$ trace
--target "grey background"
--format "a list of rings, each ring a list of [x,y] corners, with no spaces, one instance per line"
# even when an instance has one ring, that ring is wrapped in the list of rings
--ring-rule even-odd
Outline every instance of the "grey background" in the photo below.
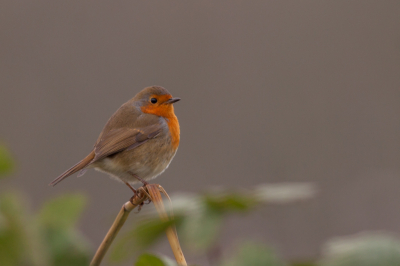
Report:
[[[2,184],[3,189],[18,188],[28,193],[32,199],[32,209],[37,208],[47,199],[66,192],[81,192],[88,195],[89,203],[79,227],[97,247],[119,208],[131,195],[128,188],[95,171],[89,171],[81,178],[70,177],[54,188],[47,187],[48,183],[87,154],[110,115],[122,104],[147,85],[165,86],[173,95],[183,99],[174,106],[181,125],[181,143],[178,153],[167,171],[157,181],[171,193],[179,191],[202,191],[216,186],[250,188],[264,182],[315,181],[320,190],[318,198],[309,203],[283,207],[268,207],[253,215],[229,219],[222,235],[222,243],[230,243],[247,237],[270,243],[287,259],[315,258],[319,253],[321,244],[333,236],[350,234],[365,230],[383,229],[400,233],[400,214],[398,210],[400,179],[399,119],[400,105],[400,1],[52,1],[0,1],[0,105],[1,117],[0,138],[8,144],[18,161],[19,167],[14,179]],[[169,248],[164,244],[158,249],[170,256]]]

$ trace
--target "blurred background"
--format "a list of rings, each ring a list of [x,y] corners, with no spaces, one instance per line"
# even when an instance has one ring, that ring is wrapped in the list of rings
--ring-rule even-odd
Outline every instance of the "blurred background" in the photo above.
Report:
[[[0,74],[1,86],[0,109],[0,139],[11,151],[17,162],[17,170],[11,179],[1,184],[0,191],[16,188],[28,194],[32,200],[31,209],[35,210],[47,200],[63,193],[78,192],[86,194],[89,201],[79,225],[80,230],[97,248],[122,204],[131,197],[131,191],[125,186],[111,180],[104,174],[91,170],[78,180],[74,175],[53,188],[47,186],[54,178],[88,154],[107,120],[117,108],[146,86],[161,85],[183,100],[174,105],[181,126],[181,143],[175,158],[166,172],[156,180],[171,194],[175,192],[200,192],[217,187],[238,188],[252,188],[262,183],[311,181],[319,187],[318,197],[308,203],[277,208],[269,207],[251,215],[230,217],[222,233],[221,243],[229,243],[245,237],[269,243],[286,259],[314,258],[320,254],[320,245],[333,236],[347,235],[366,230],[385,230],[400,233],[400,214],[397,210],[400,184],[400,1],[207,1],[1,1],[0,30]],[[171,248],[161,244],[157,249],[169,256]],[[128,222],[134,223],[135,215],[131,215]]]

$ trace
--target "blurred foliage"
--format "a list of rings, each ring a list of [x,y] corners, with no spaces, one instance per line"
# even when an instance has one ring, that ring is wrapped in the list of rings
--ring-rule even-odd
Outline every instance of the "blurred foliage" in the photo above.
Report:
[[[162,221],[159,219],[152,219],[147,221],[143,221],[136,227],[121,238],[120,241],[115,244],[113,252],[111,254],[111,260],[115,262],[119,262],[130,256],[132,256],[134,251],[137,253],[141,252],[147,248],[152,244],[162,235],[163,235],[166,229],[173,224],[175,224],[175,221]]]
[[[285,183],[283,184],[261,185],[252,190],[234,192],[219,190],[202,195],[193,194],[179,195],[172,198],[174,205],[174,219],[166,222],[160,221],[157,214],[151,211],[146,215],[139,216],[141,220],[113,245],[113,250],[110,257],[112,261],[119,262],[132,255],[138,256],[134,266],[178,266],[174,260],[164,256],[147,253],[139,254],[154,244],[165,235],[164,230],[171,225],[176,226],[184,249],[202,254],[213,254],[220,233],[223,229],[224,218],[233,213],[245,213],[256,210],[260,206],[267,204],[284,204],[305,200],[314,197],[317,191],[313,185],[301,183]],[[82,195],[64,195],[46,202],[35,215],[28,212],[29,201],[20,193],[8,191],[0,195],[0,266],[85,266],[89,264],[93,254],[89,244],[76,227],[77,222],[87,202]],[[323,248],[322,257],[314,262],[300,263],[288,263],[279,258],[273,250],[261,243],[242,242],[233,252],[226,252],[230,247],[223,247],[223,256],[214,258],[212,265],[225,266],[387,266],[400,266],[400,240],[387,233],[379,232],[367,232],[358,235],[336,238],[328,241]],[[14,164],[10,154],[5,147],[0,146],[0,178],[12,172]]]
[[[286,266],[287,264],[277,257],[276,253],[267,247],[263,245],[251,243],[244,243],[234,254],[234,256],[230,257],[220,265],[223,266],[241,266],[245,265],[260,266]]]
[[[174,220],[167,223],[160,221],[157,213],[152,212],[139,222],[115,245],[111,257],[112,261],[119,261],[123,254],[130,253],[123,251],[125,246],[148,247],[156,242],[165,235],[164,231],[172,222],[177,228],[179,237],[185,247],[195,252],[206,252],[212,248],[218,237],[222,227],[225,216],[234,213],[241,213],[250,211],[263,204],[289,203],[308,198],[315,194],[315,188],[310,184],[290,184],[279,185],[279,189],[274,185],[270,185],[284,193],[275,193],[275,189],[268,189],[269,185],[262,185],[253,190],[234,192],[219,190],[202,195],[191,195],[189,194],[172,197],[172,201],[174,205]]]
[[[237,193],[223,193],[222,195],[218,194],[214,195],[210,194],[204,196],[204,202],[207,206],[209,210],[214,212],[221,213],[227,212],[244,211],[250,210],[250,209],[257,204],[256,199],[250,195],[243,194]]]
[[[317,264],[313,262],[295,262],[290,264],[292,266],[317,266]]]
[[[38,214],[33,215],[28,213],[24,207],[27,203],[24,197],[15,192],[13,193],[8,193],[0,195],[0,211],[2,219],[0,225],[0,265],[5,266],[28,265],[36,265],[40,266],[53,265],[83,265],[88,265],[92,256],[92,252],[89,247],[88,243],[76,229],[74,225],[76,220],[80,216],[84,202],[84,198],[80,195],[74,195],[64,196],[48,201]]]
[[[25,263],[24,260],[24,252],[28,247],[28,242],[26,229],[24,225],[26,221],[23,211],[19,212],[18,210],[22,210],[23,208],[18,199],[17,195],[8,194],[0,196],[0,212],[2,216],[2,222],[0,228],[0,265],[17,265]]]
[[[14,165],[12,157],[10,153],[6,147],[2,145],[0,145],[0,178],[2,178],[9,174],[13,171],[14,167]]]
[[[76,229],[76,223],[82,212],[86,202],[85,198],[81,195],[78,194],[74,195],[63,195],[44,204],[37,218],[42,234],[43,235],[52,258],[52,265],[58,265],[62,266],[73,265],[88,265],[91,259],[91,250],[88,243],[80,233]]]
[[[49,266],[54,265],[61,266],[74,265],[79,266],[88,265],[92,256],[92,250],[87,242],[82,235],[76,228],[76,223],[82,212],[86,201],[82,195],[66,195],[47,201],[35,215],[31,213],[26,209],[30,202],[19,192],[8,190],[0,195],[0,266]],[[9,153],[4,146],[0,146],[0,175],[5,175],[11,173],[14,164]]]
[[[262,185],[253,190],[239,191],[233,191],[218,190],[202,195],[188,194],[172,197],[172,201],[174,205],[174,220],[163,222],[160,221],[156,212],[150,212],[144,217],[114,245],[110,258],[112,262],[118,262],[133,254],[131,250],[138,250],[149,247],[154,244],[165,235],[165,229],[172,224],[177,227],[178,234],[184,248],[199,253],[209,253],[213,248],[218,238],[223,226],[224,218],[228,215],[234,213],[246,213],[264,204],[277,204],[295,202],[301,200],[307,199],[315,195],[315,189],[313,185],[309,184],[297,184],[289,183],[278,185]],[[247,243],[239,248],[234,257],[228,258],[224,261],[220,262],[222,266],[231,265],[272,265],[276,266],[285,265],[270,249],[262,245],[251,244]],[[151,257],[148,254],[143,260]],[[154,259],[154,254],[150,259]]]
[[[150,266],[148,265],[155,266],[178,266],[176,262],[173,260],[169,258],[164,256],[156,255],[148,253],[145,253],[140,256],[139,257],[134,265],[135,266]]]
[[[245,266],[249,265],[256,266],[400,266],[400,239],[393,237],[393,234],[380,232],[365,232],[357,235],[337,238],[330,240],[325,244],[322,257],[319,261],[303,263],[287,263],[282,260],[269,248],[262,244],[248,243],[243,243],[235,252],[231,253],[218,264],[220,266]],[[135,266],[147,265],[168,266],[177,265],[171,260],[166,262],[164,256],[146,254],[138,258]],[[146,262],[155,264],[139,264],[139,262],[144,263]]]
[[[324,258],[321,261],[319,265],[324,266],[355,266],[359,265],[368,266],[373,266],[377,265],[382,266],[391,266],[400,265],[400,240],[392,236],[391,234],[382,232],[366,232],[355,235],[343,237],[334,238],[327,243],[324,248],[323,253]]]
[[[219,190],[203,195],[186,194],[173,197],[175,220],[168,223],[175,223],[184,250],[193,251],[202,254],[210,254],[216,243],[223,226],[224,217],[232,213],[244,213],[254,210],[265,204],[282,204],[296,202],[311,198],[316,194],[316,188],[310,184],[298,183],[287,183],[285,184],[261,185],[251,191],[232,192]],[[278,266],[395,266],[400,266],[400,241],[388,235],[372,233],[367,233],[361,236],[342,238],[331,240],[325,246],[324,254],[321,260],[301,263],[289,263],[282,260],[269,248],[263,244],[243,243],[233,252],[229,252],[222,258],[218,258],[210,265],[229,266],[253,265]],[[139,246],[143,244],[146,248],[155,243],[164,235],[164,230],[169,224],[159,222],[158,214],[149,212],[148,216],[131,229],[126,238],[115,246],[114,253],[129,242],[129,238],[135,238],[135,245]],[[140,257],[135,265],[142,265],[147,259],[156,265],[171,265],[164,262],[165,257],[147,254],[143,257]],[[225,251],[228,247],[223,247]],[[130,252],[125,250],[125,254]]]

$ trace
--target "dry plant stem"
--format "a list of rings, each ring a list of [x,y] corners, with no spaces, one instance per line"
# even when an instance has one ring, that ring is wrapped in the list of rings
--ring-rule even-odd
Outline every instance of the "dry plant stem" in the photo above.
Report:
[[[140,192],[138,196],[137,194],[132,200],[127,202],[123,205],[114,222],[103,240],[91,262],[89,266],[99,266],[104,256],[111,244],[117,234],[125,222],[130,212],[144,201],[148,197]]]
[[[148,184],[146,186],[148,193],[149,193],[159,215],[162,221],[168,221],[169,219],[164,207],[164,206],[160,192],[161,191],[166,194],[165,190],[161,186],[157,184]],[[187,264],[184,255],[180,246],[176,230],[174,226],[169,226],[166,231],[166,234],[178,265],[186,266]]]

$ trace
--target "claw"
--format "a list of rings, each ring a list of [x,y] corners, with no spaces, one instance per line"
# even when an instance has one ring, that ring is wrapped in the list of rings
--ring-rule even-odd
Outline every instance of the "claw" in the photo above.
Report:
[[[152,202],[150,198],[147,198],[147,200],[143,202],[145,205],[146,203],[146,205],[151,203]]]
[[[139,213],[141,211],[142,207],[144,204],[144,202],[143,202],[138,206],[138,210],[134,213]]]

